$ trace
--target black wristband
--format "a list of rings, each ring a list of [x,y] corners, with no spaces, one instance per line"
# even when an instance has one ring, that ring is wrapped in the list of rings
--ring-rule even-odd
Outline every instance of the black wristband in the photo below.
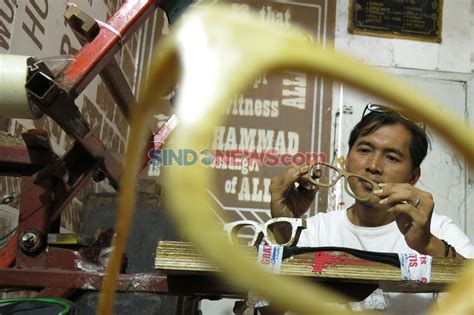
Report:
[[[456,252],[455,247],[451,246],[452,252],[452,257],[455,258],[456,258]]]
[[[445,247],[444,257],[446,257],[444,258],[448,257],[449,253],[449,250],[451,246],[444,240],[442,238],[441,242],[442,241]]]

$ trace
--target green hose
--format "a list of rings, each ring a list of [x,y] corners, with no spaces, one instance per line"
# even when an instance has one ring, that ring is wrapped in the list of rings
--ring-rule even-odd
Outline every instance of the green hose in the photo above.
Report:
[[[10,299],[0,299],[0,304],[2,303],[6,303],[27,302],[41,302],[45,303],[58,304],[64,307],[64,309],[57,315],[67,315],[71,309],[70,304],[60,299],[50,298],[12,298]]]

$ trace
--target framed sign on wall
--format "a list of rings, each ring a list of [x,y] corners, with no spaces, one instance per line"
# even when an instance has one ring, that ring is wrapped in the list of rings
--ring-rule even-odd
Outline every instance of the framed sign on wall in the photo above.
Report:
[[[349,33],[392,38],[398,38],[441,43],[442,17],[443,0],[400,0],[396,1],[390,0],[350,0],[349,11],[349,22],[348,29]]]

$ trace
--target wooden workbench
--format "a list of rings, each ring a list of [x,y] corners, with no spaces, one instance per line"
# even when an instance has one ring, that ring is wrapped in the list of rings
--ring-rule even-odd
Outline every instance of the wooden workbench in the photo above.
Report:
[[[344,252],[316,252],[296,255],[283,260],[280,275],[301,277],[327,285],[356,299],[362,299],[375,289],[379,287],[388,292],[437,292],[445,290],[448,285],[456,281],[463,267],[463,263],[450,258],[433,258],[432,267],[431,282],[425,283],[401,280],[400,268],[388,264],[361,259]],[[199,294],[205,294],[211,292],[221,295],[246,295],[218,278],[219,270],[202,255],[191,243],[168,241],[160,241],[157,246],[155,262],[155,268],[169,276],[181,278],[184,284],[187,278],[191,280],[187,283]],[[252,247],[244,248],[252,256],[257,257],[256,248]],[[193,283],[193,277],[206,280],[201,286],[197,283]],[[217,283],[216,288],[211,285],[212,281]]]

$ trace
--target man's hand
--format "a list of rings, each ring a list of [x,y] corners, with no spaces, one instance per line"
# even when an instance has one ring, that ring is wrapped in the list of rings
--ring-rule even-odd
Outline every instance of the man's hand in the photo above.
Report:
[[[376,194],[381,198],[380,203],[391,206],[387,211],[394,215],[398,228],[404,236],[408,246],[421,254],[425,254],[435,257],[445,257],[446,248],[444,243],[431,233],[430,227],[434,204],[432,195],[428,192],[419,189],[409,184],[379,184],[382,190]],[[466,258],[457,253],[456,259],[462,260]]]
[[[434,256],[430,249],[434,236],[431,234],[430,227],[434,204],[433,198],[431,194],[425,191],[419,189],[409,184],[405,183],[403,184],[380,184],[382,191],[376,194],[381,198],[380,203],[391,207],[387,210],[394,215],[398,228],[404,236],[408,246],[422,254],[428,254]]]
[[[288,217],[297,218],[305,213],[313,201],[317,190],[318,189],[306,181],[304,177],[308,174],[310,168],[308,165],[303,167],[291,167],[277,177],[272,178],[270,187],[271,201],[271,211],[272,217]],[[303,187],[295,187],[295,182],[299,182]]]

